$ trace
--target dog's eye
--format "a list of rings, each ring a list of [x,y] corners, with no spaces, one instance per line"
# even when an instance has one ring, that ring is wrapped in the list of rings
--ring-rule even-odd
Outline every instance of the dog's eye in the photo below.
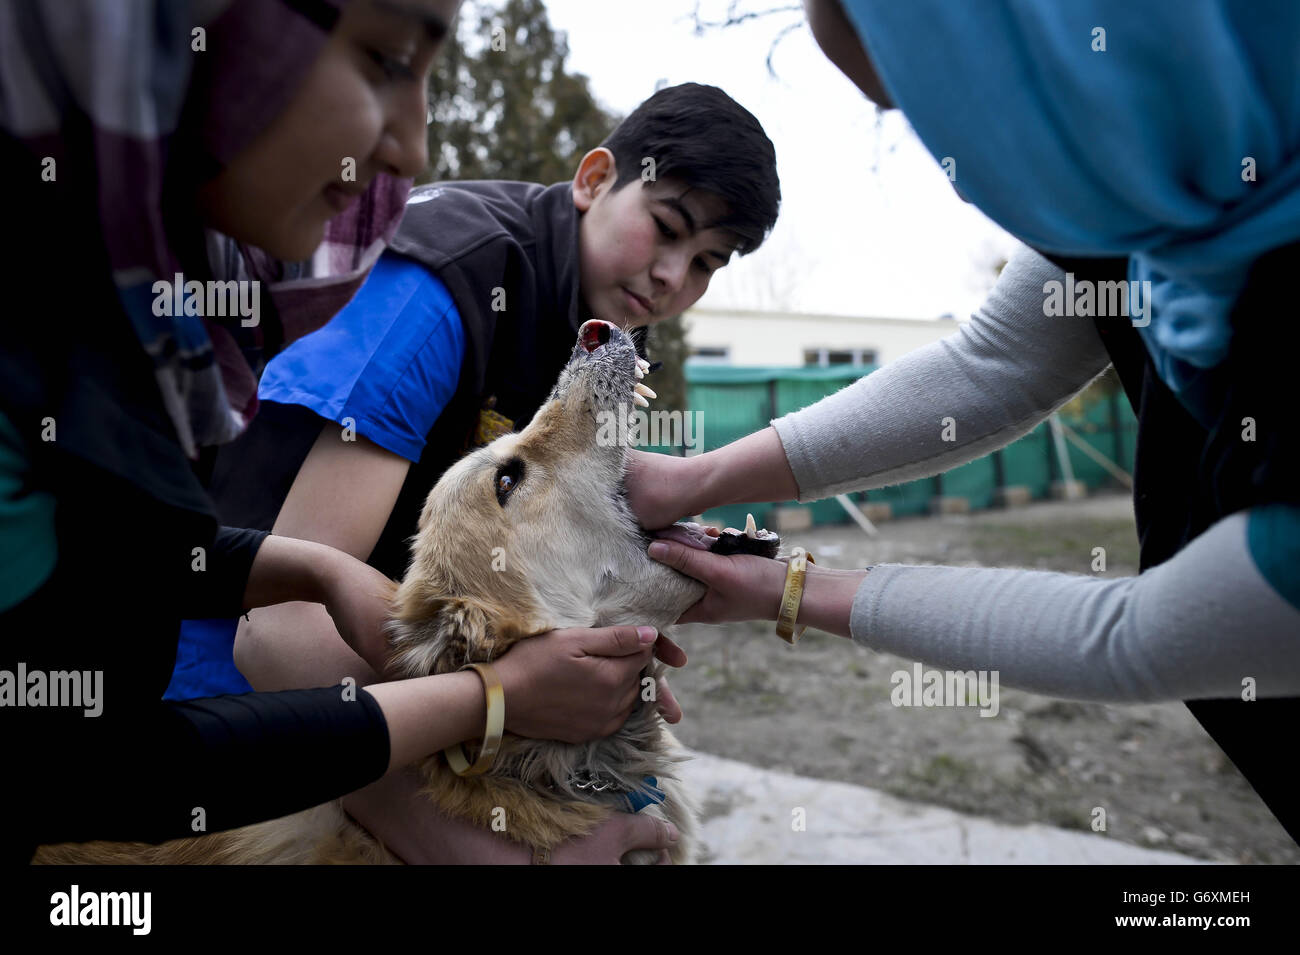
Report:
[[[499,504],[504,507],[507,498],[522,480],[525,465],[521,459],[515,458],[502,465],[497,469],[495,480],[496,494]]]

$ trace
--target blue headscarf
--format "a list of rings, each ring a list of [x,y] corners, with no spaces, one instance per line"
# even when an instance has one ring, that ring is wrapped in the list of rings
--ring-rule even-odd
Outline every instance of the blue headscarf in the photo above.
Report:
[[[936,160],[951,156],[955,187],[993,220],[1029,244],[1049,252],[1085,256],[1130,255],[1129,279],[1151,282],[1150,323],[1140,329],[1161,378],[1177,393],[1191,388],[1226,357],[1231,335],[1230,312],[1253,260],[1270,249],[1300,239],[1300,3],[1295,0],[976,0],[841,0],[884,84]]]

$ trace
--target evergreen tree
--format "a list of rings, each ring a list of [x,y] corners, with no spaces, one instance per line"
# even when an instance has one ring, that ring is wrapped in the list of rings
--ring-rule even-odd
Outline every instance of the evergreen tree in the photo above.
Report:
[[[551,27],[543,0],[510,0],[494,5],[472,0],[462,7],[454,38],[449,39],[430,79],[429,171],[424,180],[512,179],[548,184],[571,178],[581,157],[614,130],[619,118],[603,109],[589,90],[587,77],[567,70],[567,36]]]
[[[652,401],[652,409],[667,411],[688,409],[688,392],[684,370],[689,351],[686,326],[682,316],[678,315],[649,327],[647,341],[647,353],[651,361],[663,361],[664,367],[648,378],[648,383],[658,397]]]

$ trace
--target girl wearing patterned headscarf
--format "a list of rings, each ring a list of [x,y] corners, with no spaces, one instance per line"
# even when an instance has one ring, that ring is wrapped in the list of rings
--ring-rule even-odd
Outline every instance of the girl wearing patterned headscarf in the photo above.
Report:
[[[426,165],[426,73],[457,6],[455,0],[345,3],[333,0],[141,0],[48,4],[0,2],[0,175],[7,186],[11,242],[0,363],[0,715],[12,777],[2,794],[7,854],[25,861],[36,844],[106,838],[157,841],[268,819],[349,793],[400,765],[476,735],[483,690],[475,673],[378,684],[163,703],[181,619],[226,616],[290,599],[324,603],[353,649],[382,671],[385,649],[379,633],[392,583],[360,561],[324,545],[220,527],[196,472],[207,448],[236,436],[256,410],[256,382],[262,363],[284,344],[322,324],[349,299],[395,227],[410,179]],[[542,640],[497,663],[517,727],[553,700],[556,685],[582,685],[596,656],[578,660]],[[551,732],[592,737],[622,706],[612,699]],[[649,649],[619,661],[631,687]],[[526,670],[547,693],[520,688]]]

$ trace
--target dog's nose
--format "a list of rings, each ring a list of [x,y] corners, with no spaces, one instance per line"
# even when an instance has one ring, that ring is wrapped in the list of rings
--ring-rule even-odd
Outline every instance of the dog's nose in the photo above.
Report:
[[[607,321],[593,319],[586,322],[579,329],[579,339],[588,352],[593,352],[602,345],[607,344],[610,340],[612,331],[616,327]]]

